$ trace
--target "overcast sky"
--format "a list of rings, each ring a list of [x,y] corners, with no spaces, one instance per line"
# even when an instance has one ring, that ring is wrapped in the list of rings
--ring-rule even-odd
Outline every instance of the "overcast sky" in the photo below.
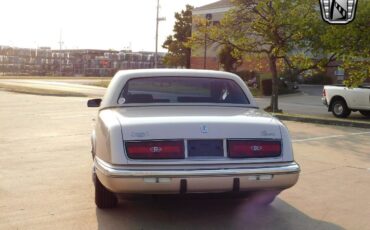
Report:
[[[134,51],[154,51],[155,47],[155,34],[156,0],[3,0],[0,4],[0,45],[7,45],[28,48],[46,46],[53,48],[59,48],[59,43],[60,31],[62,31],[63,48],[73,49],[78,48],[105,49],[111,49],[120,50],[131,46]],[[211,3],[218,0],[160,0],[161,4],[160,15],[167,18],[165,22],[160,22],[159,33],[159,48],[168,35],[172,33],[174,22],[174,13],[183,10],[187,3],[196,7]]]

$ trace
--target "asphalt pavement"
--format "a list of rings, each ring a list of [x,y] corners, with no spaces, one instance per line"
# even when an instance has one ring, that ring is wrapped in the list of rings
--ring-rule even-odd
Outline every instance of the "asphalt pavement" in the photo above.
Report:
[[[297,114],[318,116],[328,118],[333,118],[332,112],[328,112],[328,108],[322,103],[321,99],[323,87],[322,85],[299,85],[299,92],[291,94],[281,95],[279,97],[279,109],[282,109],[284,113],[293,114]],[[258,97],[260,98],[255,98],[257,103],[260,107],[260,108],[264,108],[270,105],[271,97]],[[349,118],[353,118],[363,120],[366,118],[358,112],[352,112]]]
[[[315,115],[319,115],[328,114],[327,109],[321,101],[321,95],[323,86],[319,85],[299,85],[299,90],[295,93],[291,94],[279,95],[279,108],[283,110],[284,112],[289,113],[302,114]],[[266,97],[256,98],[257,101],[260,107],[265,107],[270,104],[270,96]]]
[[[118,208],[111,210],[99,210],[94,205],[94,189],[91,177],[90,133],[98,110],[86,108],[86,98],[38,96],[12,93],[0,91],[0,229],[228,229],[370,229],[370,185],[370,129],[364,129],[289,122],[285,122],[291,132],[296,159],[302,168],[300,179],[294,187],[285,191],[267,208],[256,207],[247,199],[201,199],[191,200],[175,199],[121,200]]]

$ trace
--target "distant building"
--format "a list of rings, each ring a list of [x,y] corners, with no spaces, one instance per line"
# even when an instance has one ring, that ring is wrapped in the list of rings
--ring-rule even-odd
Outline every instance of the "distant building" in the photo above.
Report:
[[[59,50],[53,50],[47,47],[42,47],[35,49],[8,47],[10,46],[0,46],[0,74],[7,75],[53,75],[72,76],[76,75],[87,76],[113,76],[118,70],[131,69],[135,69],[154,68],[154,52],[134,52],[127,50],[120,51],[108,50],[81,49]],[[162,67],[164,53],[159,53],[159,66]]]

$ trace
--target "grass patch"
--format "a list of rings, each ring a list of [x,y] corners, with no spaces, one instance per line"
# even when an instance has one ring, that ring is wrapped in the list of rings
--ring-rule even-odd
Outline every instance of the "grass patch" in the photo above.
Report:
[[[95,81],[85,82],[81,82],[81,84],[93,86],[102,87],[107,88],[111,80],[101,80],[99,81]]]
[[[359,119],[345,118],[337,118],[333,116],[334,117],[324,117],[312,115],[297,114],[283,113],[275,113],[273,114],[280,115],[281,115],[293,117],[313,118],[316,118],[328,120],[346,121],[361,122],[370,123],[370,119],[364,116]]]
[[[48,89],[41,89],[29,87],[12,85],[2,84],[0,82],[0,89],[4,90],[5,91],[19,93],[36,95],[51,96],[71,97],[86,97],[89,96],[82,93],[70,92],[58,90]]]

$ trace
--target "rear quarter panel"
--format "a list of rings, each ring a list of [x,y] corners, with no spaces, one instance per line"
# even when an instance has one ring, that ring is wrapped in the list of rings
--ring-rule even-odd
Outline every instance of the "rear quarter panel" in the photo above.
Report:
[[[282,157],[282,161],[286,162],[290,162],[294,160],[293,150],[291,138],[290,134],[287,127],[282,123],[280,122],[280,127],[282,139],[282,152],[283,156]]]
[[[108,109],[109,110],[103,110],[99,112],[98,118],[95,129],[95,133],[96,137],[95,142],[95,155],[106,162],[114,164],[115,162],[119,162],[123,164],[127,163],[127,160],[124,155],[123,137],[122,136],[121,126],[118,120],[112,111]]]
[[[335,86],[325,86],[324,88],[326,93],[326,97],[329,107],[334,97],[338,97],[338,96],[344,99],[347,104],[348,107],[352,108],[353,105],[352,104],[348,97],[347,92],[345,89],[345,87]]]

